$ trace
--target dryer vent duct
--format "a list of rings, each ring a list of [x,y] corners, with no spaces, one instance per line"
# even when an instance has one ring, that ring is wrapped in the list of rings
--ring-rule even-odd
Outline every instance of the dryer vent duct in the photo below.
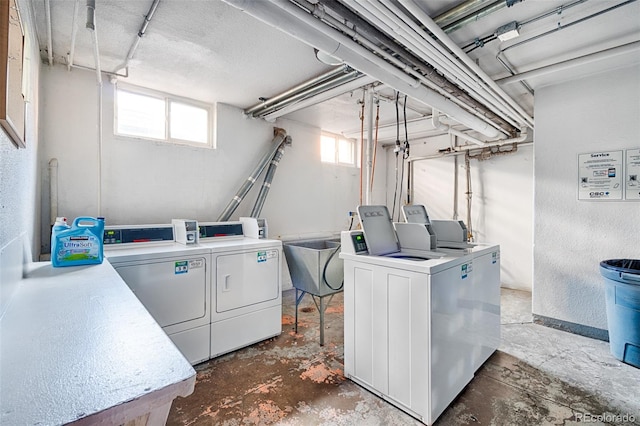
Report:
[[[283,154],[285,145],[291,145],[291,137],[287,135],[285,130],[280,128],[275,128],[275,136],[269,150],[260,160],[257,165],[250,174],[230,201],[222,213],[218,216],[217,221],[227,221],[232,215],[268,165],[271,164],[265,178],[265,180],[252,211],[251,217],[258,217],[261,211],[269,191],[276,168]]]

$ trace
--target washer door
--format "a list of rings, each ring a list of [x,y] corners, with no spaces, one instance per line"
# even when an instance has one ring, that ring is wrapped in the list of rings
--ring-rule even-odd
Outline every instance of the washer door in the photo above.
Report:
[[[203,256],[196,258],[175,259],[122,266],[115,266],[116,270],[161,327],[169,326],[204,317],[206,313],[206,260]]]
[[[275,249],[267,249],[216,256],[216,312],[220,313],[256,304],[277,298],[279,294],[279,251]]]

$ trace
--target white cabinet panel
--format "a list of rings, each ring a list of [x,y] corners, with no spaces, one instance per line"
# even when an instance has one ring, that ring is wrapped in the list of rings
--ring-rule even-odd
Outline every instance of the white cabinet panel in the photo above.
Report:
[[[216,256],[216,267],[215,312],[221,313],[271,300],[277,299],[279,294],[279,271],[280,265],[279,250],[269,249],[221,255]]]
[[[206,259],[202,257],[186,257],[177,259],[115,266],[116,270],[161,327],[165,327],[205,317],[207,297]]]

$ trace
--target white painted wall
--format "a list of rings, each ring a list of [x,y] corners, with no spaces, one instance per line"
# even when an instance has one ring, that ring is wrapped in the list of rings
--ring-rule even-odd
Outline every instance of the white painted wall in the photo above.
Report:
[[[263,121],[244,118],[240,109],[222,104],[216,105],[216,149],[180,146],[144,140],[134,140],[113,135],[113,100],[114,86],[105,81],[103,91],[102,210],[98,210],[99,164],[97,128],[98,92],[94,74],[77,70],[69,72],[62,65],[45,69],[43,76],[43,132],[44,146],[41,167],[43,173],[50,158],[57,158],[59,162],[59,213],[71,218],[81,215],[104,215],[108,224],[168,223],[172,218],[194,218],[201,221],[214,221],[272,143],[274,126],[285,128],[293,140],[292,146],[286,148],[263,212],[268,221],[271,235],[275,237],[294,237],[339,231],[344,225],[347,211],[353,208],[357,185],[358,169],[321,164],[319,156],[320,129],[285,120],[272,124]],[[249,214],[257,193],[257,185],[232,218]],[[43,217],[48,217],[48,199],[44,202]]]
[[[347,211],[356,209],[358,194],[359,169],[320,163],[320,129],[289,120],[278,120],[275,124],[245,118],[240,109],[224,104],[216,105],[216,149],[180,146],[144,140],[134,140],[113,135],[113,104],[114,86],[105,80],[102,90],[103,104],[102,160],[99,162],[98,121],[98,90],[93,73],[75,69],[69,73],[62,65],[43,70],[42,153],[40,167],[44,181],[48,182],[48,161],[57,157],[59,164],[59,214],[71,219],[82,215],[105,216],[107,224],[169,223],[172,218],[192,218],[201,221],[215,221],[260,159],[271,147],[274,126],[284,128],[292,138],[292,145],[286,148],[261,215],[267,219],[270,238],[295,239],[330,235],[348,227]],[[262,182],[262,176],[231,219],[249,215]],[[48,223],[50,205],[47,191],[42,191],[42,221]],[[43,251],[48,250],[48,227],[43,226]],[[100,185],[99,164],[102,168]]]
[[[599,271],[599,262],[606,259],[619,258],[640,258],[638,239],[640,232],[640,202],[602,202],[578,201],[578,153],[640,148],[640,66],[636,65],[557,85],[537,89],[535,104],[536,115],[535,152],[535,230],[533,314],[600,329],[607,329],[604,284]]]
[[[531,291],[533,270],[533,149],[530,145],[520,147],[517,153],[501,156],[496,156],[484,161],[471,159],[472,212],[471,219],[475,241],[501,244],[501,284],[505,287]],[[414,204],[424,204],[432,219],[454,219],[454,189],[455,161],[453,156],[414,162]],[[458,159],[458,196],[457,200],[458,218],[468,224],[466,193],[466,174],[463,154]],[[438,149],[449,147],[450,143],[448,136],[429,138],[428,142],[412,143],[411,148],[412,157],[434,155]],[[387,208],[392,209],[393,191],[395,176],[395,157],[391,151],[387,168],[388,196]]]
[[[38,185],[37,177],[38,135],[38,107],[39,55],[30,14],[22,13],[23,27],[28,35],[27,39],[31,43],[25,45],[25,51],[28,55],[26,72],[31,82],[26,109],[26,148],[17,149],[4,131],[0,129],[0,318],[22,275],[23,262],[36,260],[39,249],[39,240],[37,211],[39,205],[37,197]],[[24,1],[19,0],[18,5],[22,11],[28,11],[30,6]]]

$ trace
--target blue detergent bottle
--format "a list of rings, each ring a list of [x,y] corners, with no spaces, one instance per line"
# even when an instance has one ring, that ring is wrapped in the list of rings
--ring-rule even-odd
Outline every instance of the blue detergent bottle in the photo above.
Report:
[[[103,263],[103,246],[104,218],[84,217],[77,217],[73,222],[71,226],[66,225],[66,220],[56,220],[56,223],[52,229],[51,256],[51,262],[54,267],[73,266]]]

